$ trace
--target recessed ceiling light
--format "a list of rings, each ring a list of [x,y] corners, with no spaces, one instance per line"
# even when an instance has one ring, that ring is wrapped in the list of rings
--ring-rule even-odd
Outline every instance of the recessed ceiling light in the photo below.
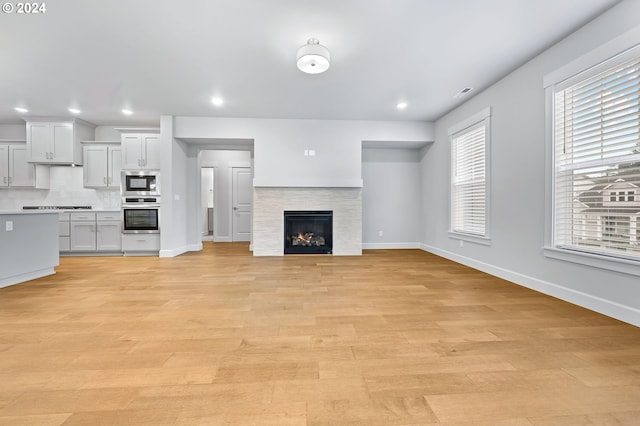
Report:
[[[21,107],[15,107],[14,110],[20,113],[27,113],[28,111],[28,109]]]
[[[406,103],[408,102],[400,102],[395,106],[398,107],[396,108],[401,110],[406,108],[408,104]]]
[[[73,114],[79,114],[82,112],[78,109],[74,108],[68,108],[68,111]]]
[[[222,98],[218,97],[213,97],[211,100],[212,104],[216,106],[221,106],[224,102],[224,100]]]
[[[123,110],[121,112],[125,115],[132,115],[133,113],[134,112],[128,109],[122,109]]]

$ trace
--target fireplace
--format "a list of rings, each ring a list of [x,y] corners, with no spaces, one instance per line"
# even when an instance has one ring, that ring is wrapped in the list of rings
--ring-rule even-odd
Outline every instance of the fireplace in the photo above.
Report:
[[[333,211],[284,211],[284,254],[332,254],[333,248]]]

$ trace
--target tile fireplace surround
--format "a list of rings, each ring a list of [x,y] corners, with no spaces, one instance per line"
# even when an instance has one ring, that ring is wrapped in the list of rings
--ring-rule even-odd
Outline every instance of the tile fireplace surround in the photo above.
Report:
[[[362,255],[362,188],[313,188],[255,187],[253,202],[253,255],[258,256],[284,256],[284,210],[333,210],[333,255]]]

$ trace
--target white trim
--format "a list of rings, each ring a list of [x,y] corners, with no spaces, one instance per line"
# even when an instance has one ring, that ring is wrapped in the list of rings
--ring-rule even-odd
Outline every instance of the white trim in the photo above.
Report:
[[[191,244],[174,249],[164,250],[159,250],[159,257],[175,257],[190,251],[201,251],[203,247],[201,242],[197,244]]]
[[[487,246],[490,246],[492,243],[491,238],[487,236],[475,236],[470,234],[466,234],[453,231],[449,231],[448,234],[449,238],[470,242]]]
[[[214,234],[213,238],[213,242],[232,242],[232,240],[231,236],[217,236]]]
[[[542,280],[482,262],[424,244],[420,248],[425,251],[506,280],[518,285],[549,295],[633,325],[640,327],[640,310],[632,307],[581,292],[553,283]]]
[[[576,59],[556,70],[545,75],[543,79],[543,87],[546,88],[575,76],[614,57],[627,50],[632,48],[640,43],[640,25],[639,25],[582,56]]]
[[[479,123],[491,116],[491,107],[489,106],[476,113],[462,121],[457,123],[448,129],[448,136],[452,137],[451,136]]]
[[[633,260],[601,255],[589,252],[583,252],[576,250],[567,249],[552,247],[544,247],[544,255],[549,258],[576,263],[597,268],[619,272],[640,277],[640,262]]]
[[[13,276],[0,280],[0,288],[6,287],[12,285],[18,284],[23,282],[28,281],[46,276],[51,275],[56,273],[53,267],[51,267]]]
[[[421,245],[419,242],[399,242],[395,243],[362,243],[362,249],[365,250],[394,249],[420,249]]]

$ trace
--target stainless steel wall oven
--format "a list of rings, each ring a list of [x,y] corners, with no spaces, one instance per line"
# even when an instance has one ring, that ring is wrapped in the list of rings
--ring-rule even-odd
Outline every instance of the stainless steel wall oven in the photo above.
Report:
[[[160,197],[123,197],[122,210],[122,233],[128,234],[145,233],[160,233],[160,228],[159,223],[160,201]]]

